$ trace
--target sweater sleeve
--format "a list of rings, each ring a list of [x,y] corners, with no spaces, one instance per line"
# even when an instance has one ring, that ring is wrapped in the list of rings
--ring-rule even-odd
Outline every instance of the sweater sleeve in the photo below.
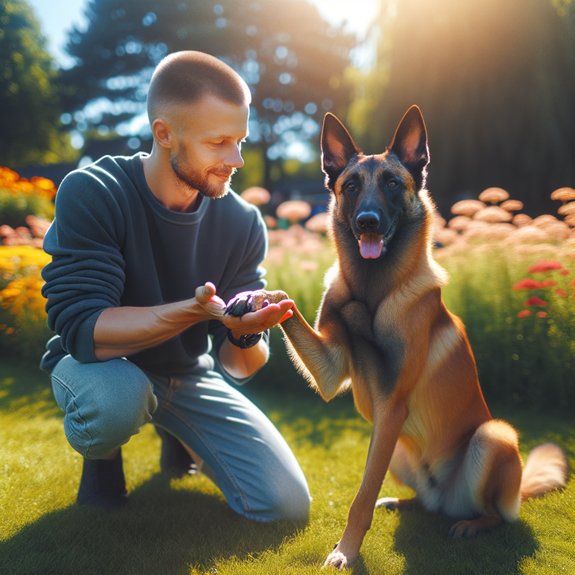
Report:
[[[267,252],[267,232],[262,218],[257,211],[253,210],[253,217],[245,245],[239,241],[235,242],[236,250],[234,258],[236,265],[228,265],[224,283],[224,289],[217,294],[226,302],[240,292],[262,289],[266,287],[265,270],[262,264]],[[219,358],[219,350],[227,335],[227,328],[220,322],[210,322],[210,330],[214,338],[214,345],[215,357]],[[249,381],[252,377],[241,380],[233,379],[228,373],[227,377],[237,385],[241,385]],[[269,336],[267,331],[264,335],[267,343]],[[241,251],[237,250],[241,244]]]
[[[95,172],[77,171],[68,175],[61,184],[56,199],[56,217],[44,241],[44,250],[52,256],[52,261],[44,269],[42,273],[45,283],[42,294],[47,298],[48,325],[61,337],[61,346],[80,362],[97,362],[94,351],[93,330],[98,317],[104,309],[120,305],[125,278],[123,257],[120,250],[123,227],[120,209],[107,183]]]

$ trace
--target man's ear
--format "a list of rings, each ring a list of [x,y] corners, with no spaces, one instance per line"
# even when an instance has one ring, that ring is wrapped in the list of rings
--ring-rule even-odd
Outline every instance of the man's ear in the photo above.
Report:
[[[427,132],[423,117],[420,110],[417,106],[413,105],[407,111],[399,123],[391,144],[389,148],[410,171],[420,185],[423,185],[425,178],[425,169],[430,159]]]
[[[172,133],[172,129],[169,123],[165,120],[161,118],[156,118],[152,123],[151,128],[153,136],[154,142],[160,146],[166,148],[171,147],[173,134]]]
[[[327,113],[324,118],[321,134],[322,169],[326,176],[326,183],[327,187],[333,190],[337,178],[348,164],[352,157],[362,153],[345,127],[339,119],[331,113]]]

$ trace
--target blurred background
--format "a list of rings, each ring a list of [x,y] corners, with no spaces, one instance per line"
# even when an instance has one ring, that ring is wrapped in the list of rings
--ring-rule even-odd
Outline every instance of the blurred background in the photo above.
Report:
[[[443,294],[448,307],[465,321],[486,396],[508,403],[572,408],[575,398],[575,0],[185,0],[0,0],[0,364],[9,371],[20,359],[35,367],[48,337],[40,271],[49,259],[40,247],[53,215],[57,185],[70,170],[107,154],[131,154],[152,149],[144,102],[152,70],[171,50],[196,49],[218,55],[241,73],[251,87],[253,98],[249,141],[243,147],[246,164],[234,177],[233,189],[260,209],[269,229],[269,248],[265,263],[269,287],[287,290],[311,323],[322,296],[323,278],[335,255],[327,234],[327,194],[320,169],[319,132],[326,111],[341,117],[367,154],[384,151],[402,114],[413,103],[420,105],[428,126],[431,152],[429,187],[438,207],[433,229],[434,257],[451,275]],[[280,389],[305,389],[288,359],[277,330],[271,360],[258,376]],[[0,373],[0,400],[8,388]]]
[[[150,149],[150,134],[144,114],[147,85],[154,66],[168,52],[185,49],[203,50],[223,58],[243,75],[253,91],[251,135],[245,149],[246,165],[233,182],[237,191],[256,185],[271,191],[270,210],[286,199],[306,199],[317,212],[324,209],[327,197],[319,167],[319,131],[324,112],[335,112],[348,126],[366,153],[383,152],[401,115],[413,102],[421,106],[429,131],[432,160],[429,187],[442,213],[456,201],[476,195],[487,186],[501,186],[523,202],[527,213],[537,214],[551,208],[550,191],[575,183],[575,1],[569,0],[353,0],[105,0],[0,0],[0,164],[18,171],[22,176],[45,176],[57,184],[70,169],[105,154],[127,154]]]

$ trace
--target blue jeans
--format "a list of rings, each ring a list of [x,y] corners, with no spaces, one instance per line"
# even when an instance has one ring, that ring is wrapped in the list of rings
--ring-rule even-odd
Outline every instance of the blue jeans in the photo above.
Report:
[[[65,414],[64,427],[67,438],[74,449],[90,460],[105,458],[126,442],[147,422],[151,422],[172,434],[203,461],[203,471],[218,485],[232,509],[245,517],[262,522],[284,519],[300,521],[308,518],[310,502],[309,490],[303,473],[287,443],[267,417],[248,399],[213,370],[213,360],[205,355],[194,372],[170,377],[161,377],[145,372],[127,359],[116,359],[99,363],[81,363],[66,355],[55,367],[52,373],[52,386],[56,401]]]

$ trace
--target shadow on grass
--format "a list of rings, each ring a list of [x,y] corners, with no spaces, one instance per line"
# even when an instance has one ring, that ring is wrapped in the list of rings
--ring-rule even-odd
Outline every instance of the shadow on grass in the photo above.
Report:
[[[214,496],[194,491],[171,489],[168,480],[157,474],[130,495],[130,501],[125,508],[109,511],[86,507],[73,506],[47,515],[0,544],[0,573],[14,575],[120,574],[157,575],[189,574],[192,566],[204,572],[211,570],[217,561],[233,557],[242,560],[266,550],[279,547],[283,540],[304,526],[286,522],[259,524],[240,517],[231,511],[225,502]]]
[[[521,521],[499,527],[491,532],[470,539],[456,540],[447,536],[454,519],[420,510],[406,510],[401,513],[399,524],[394,535],[395,549],[405,557],[405,575],[446,575],[519,575],[521,560],[534,554],[539,549],[533,533],[528,525]]]
[[[53,399],[49,376],[38,368],[20,363],[3,361],[0,365],[0,411],[13,411],[33,404],[34,412],[39,415],[51,415],[59,413],[59,409]]]

